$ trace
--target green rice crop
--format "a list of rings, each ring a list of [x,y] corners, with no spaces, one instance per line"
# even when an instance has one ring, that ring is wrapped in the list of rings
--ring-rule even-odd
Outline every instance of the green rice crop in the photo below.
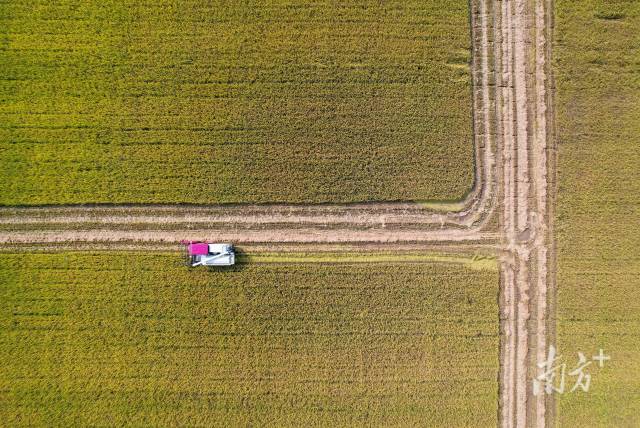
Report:
[[[578,360],[577,352],[583,352],[589,358],[601,348],[612,357],[602,368],[589,366],[587,370],[592,376],[589,392],[565,393],[559,397],[559,426],[618,427],[640,426],[640,375],[640,261],[640,230],[638,226],[640,202],[640,68],[640,3],[636,1],[572,0],[555,0],[556,21],[554,54],[557,89],[557,113],[559,148],[559,191],[557,207],[557,229],[559,254],[558,281],[558,340],[561,354],[572,369]]]
[[[341,202],[379,200],[455,200],[463,197],[473,185],[473,168],[469,13],[467,0],[401,1],[348,0],[343,2],[158,0],[150,2],[105,0],[98,2],[20,0],[0,3],[0,183],[0,205],[24,204],[156,202],[213,203],[238,202]]]
[[[372,263],[245,263],[223,271],[192,270],[180,265],[179,255],[97,253],[17,254],[0,254],[0,419],[6,425],[95,425],[318,426],[493,426],[497,425],[498,318],[496,269],[469,269],[460,264],[386,262]]]

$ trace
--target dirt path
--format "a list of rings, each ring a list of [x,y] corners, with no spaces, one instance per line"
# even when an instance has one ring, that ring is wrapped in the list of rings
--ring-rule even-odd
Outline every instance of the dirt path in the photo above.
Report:
[[[488,243],[497,241],[498,234],[490,232],[470,232],[466,230],[437,230],[421,232],[417,230],[391,230],[379,229],[355,230],[347,228],[331,229],[308,228],[284,229],[270,227],[256,230],[229,230],[225,228],[194,230],[126,230],[104,229],[78,230],[62,230],[26,231],[6,232],[0,235],[0,244],[30,244],[34,243],[89,242],[99,243],[138,242],[142,248],[145,244],[166,243],[178,243],[181,239],[200,240],[216,240],[241,244],[256,243],[359,243],[388,243],[393,244],[431,242],[451,243],[462,242],[471,242]]]
[[[496,39],[500,45],[496,50],[501,57],[500,90],[498,108],[503,126],[501,135],[503,163],[502,178],[502,252],[501,287],[502,324],[501,425],[507,427],[547,426],[553,424],[548,416],[553,414],[553,401],[546,395],[533,396],[532,379],[539,373],[536,364],[545,360],[550,339],[547,334],[553,319],[549,312],[554,290],[548,288],[553,282],[554,271],[548,268],[549,262],[553,263],[551,227],[551,201],[548,197],[550,184],[549,168],[555,165],[549,155],[553,150],[553,137],[547,124],[551,117],[549,44],[551,5],[550,0],[504,0],[495,12],[500,23]]]
[[[272,205],[253,206],[249,205],[215,206],[169,206],[163,205],[119,206],[4,208],[0,208],[0,225],[35,225],[58,224],[64,226],[75,223],[116,224],[164,224],[187,225],[191,223],[222,223],[235,225],[280,224],[344,224],[377,226],[387,224],[413,224],[440,228],[465,229],[469,228],[463,217],[459,217],[457,213],[435,213],[417,204],[405,203],[391,204],[294,206]]]
[[[383,203],[336,205],[226,205],[222,206],[152,205],[0,208],[0,250],[28,248],[62,249],[66,248],[147,249],[175,249],[180,239],[231,241],[258,251],[269,251],[277,248],[350,251],[362,249],[469,252],[492,252],[500,256],[501,275],[500,424],[504,427],[546,426],[552,424],[553,403],[547,396],[533,397],[532,376],[536,362],[543,360],[554,331],[550,313],[554,306],[554,251],[552,233],[553,185],[555,158],[551,121],[550,40],[552,0],[473,0],[471,17],[473,45],[472,65],[475,143],[476,147],[476,184],[460,212],[436,212],[414,203]]]

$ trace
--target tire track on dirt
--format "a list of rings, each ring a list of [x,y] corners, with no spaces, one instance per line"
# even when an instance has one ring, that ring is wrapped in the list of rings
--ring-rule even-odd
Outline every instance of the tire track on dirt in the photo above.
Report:
[[[533,395],[532,381],[538,373],[536,364],[545,360],[549,341],[547,333],[553,320],[549,315],[549,308],[554,296],[549,290],[555,271],[547,269],[553,243],[550,226],[549,171],[555,165],[546,153],[553,148],[553,136],[546,124],[553,113],[548,90],[550,82],[548,35],[550,30],[551,0],[503,0],[501,11],[501,54],[509,59],[502,61],[500,116],[504,125],[502,154],[504,167],[502,176],[503,206],[501,222],[502,230],[502,266],[503,338],[501,386],[501,426],[506,427],[548,426],[552,424],[552,402],[547,394]]]
[[[81,230],[50,230],[34,232],[30,231],[17,231],[0,235],[0,244],[56,243],[67,242],[138,242],[142,245],[146,243],[179,242],[185,238],[195,240],[216,240],[241,244],[252,243],[352,243],[356,242],[369,243],[405,243],[438,242],[448,243],[457,242],[477,242],[488,243],[495,242],[499,236],[494,232],[471,232],[464,230],[437,230],[420,233],[414,230],[386,230],[382,229],[362,230],[343,229],[327,230],[319,230],[314,228],[284,229],[270,228],[272,229],[238,231],[225,229],[213,230],[209,229],[199,230],[119,230],[103,229]]]

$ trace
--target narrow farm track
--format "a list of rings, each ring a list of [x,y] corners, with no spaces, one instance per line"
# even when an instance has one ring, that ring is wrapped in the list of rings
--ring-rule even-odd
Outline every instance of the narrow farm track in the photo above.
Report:
[[[0,208],[0,250],[40,248],[51,250],[88,247],[106,249],[172,249],[182,239],[231,241],[257,251],[269,251],[275,249],[349,251],[355,249],[393,250],[443,250],[449,252],[490,252],[499,255],[501,272],[500,319],[501,326],[500,425],[504,427],[553,426],[553,403],[548,396],[533,397],[531,388],[536,362],[543,360],[548,346],[553,337],[554,277],[555,272],[552,227],[555,151],[552,128],[550,53],[552,0],[472,0],[472,63],[476,176],[474,189],[464,203],[464,208],[456,212],[437,212],[415,203],[383,203],[332,205],[227,205],[223,206],[153,205],[106,206],[56,206]]]
[[[413,229],[401,230],[378,228],[371,228],[364,230],[356,230],[347,227],[329,228],[321,228],[318,224],[313,227],[304,227],[292,228],[271,226],[267,228],[247,230],[233,229],[223,226],[215,228],[180,230],[117,230],[111,229],[67,230],[14,231],[4,233],[0,242],[6,244],[19,244],[77,242],[115,243],[111,246],[116,249],[119,242],[137,242],[142,247],[163,242],[179,243],[185,237],[195,240],[211,240],[228,241],[242,244],[271,242],[278,243],[352,243],[356,242],[371,243],[386,243],[400,245],[404,243],[439,242],[451,243],[472,241],[483,243],[492,242],[497,239],[497,234],[490,232],[471,232],[464,230],[443,230],[421,231]]]
[[[533,396],[532,381],[537,374],[536,363],[544,361],[550,340],[548,332],[553,329],[553,316],[550,312],[554,296],[553,241],[551,231],[552,193],[554,184],[550,181],[554,175],[550,168],[555,166],[555,148],[549,123],[552,119],[550,63],[551,2],[547,0],[506,0],[495,4],[494,14],[501,24],[496,26],[496,56],[501,57],[497,83],[500,88],[496,105],[499,111],[503,159],[501,179],[502,194],[501,227],[502,235],[501,276],[502,294],[501,298],[503,339],[501,355],[502,362],[501,387],[501,426],[506,427],[546,426],[553,425],[553,401],[546,395]]]

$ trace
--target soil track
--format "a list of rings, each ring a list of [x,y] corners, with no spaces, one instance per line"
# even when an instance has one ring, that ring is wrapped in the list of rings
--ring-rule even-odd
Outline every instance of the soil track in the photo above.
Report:
[[[325,248],[349,250],[361,248],[418,250],[444,248],[448,251],[492,251],[500,256],[501,276],[500,424],[504,427],[552,426],[553,404],[547,396],[533,397],[531,385],[536,363],[544,359],[553,329],[554,267],[551,221],[555,149],[553,145],[550,62],[551,0],[471,0],[471,18],[473,46],[472,64],[475,144],[476,148],[476,184],[460,212],[435,212],[413,203],[383,203],[336,205],[135,206],[83,206],[0,208],[0,249],[41,248],[50,249],[98,247],[109,249],[174,249],[180,239],[228,240],[259,250]]]
[[[547,333],[552,327],[553,317],[550,311],[554,297],[554,276],[553,243],[551,230],[552,188],[550,169],[555,167],[555,149],[551,127],[546,125],[552,120],[550,57],[551,0],[503,0],[493,12],[500,24],[496,28],[496,55],[502,57],[498,83],[501,88],[497,105],[502,124],[501,131],[503,166],[502,172],[501,217],[502,241],[501,297],[503,340],[501,356],[502,362],[501,387],[501,422],[503,427],[552,426],[553,404],[550,395],[533,396],[532,382],[538,371],[536,364],[545,360],[550,338]]]

